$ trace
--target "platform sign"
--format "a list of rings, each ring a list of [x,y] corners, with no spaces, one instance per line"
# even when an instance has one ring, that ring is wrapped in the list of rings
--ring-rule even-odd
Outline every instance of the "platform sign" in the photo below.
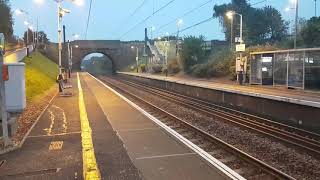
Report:
[[[245,44],[239,44],[237,45],[236,46],[236,52],[243,52],[247,49],[246,48]]]

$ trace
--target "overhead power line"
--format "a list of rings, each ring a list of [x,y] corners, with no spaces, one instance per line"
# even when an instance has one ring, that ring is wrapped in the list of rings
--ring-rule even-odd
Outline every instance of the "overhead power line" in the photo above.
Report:
[[[253,6],[266,2],[268,0],[261,0],[261,1],[251,4],[251,6]]]
[[[140,22],[135,25],[126,32],[120,36],[120,40],[121,39],[127,35],[129,33],[140,25],[147,21],[149,19],[153,16],[167,7],[175,1],[177,0],[172,0],[170,1],[163,6],[159,8],[159,9],[155,11],[150,15],[144,19]]]
[[[179,33],[181,33],[188,30],[200,25],[210,21],[214,19],[214,17],[210,17],[210,18],[203,20],[190,26],[180,30],[179,29]],[[177,30],[176,32],[169,34],[172,35],[176,35],[178,32]]]
[[[94,0],[90,0],[90,4],[89,11],[87,19],[86,28],[85,35],[85,39],[87,39],[87,34],[90,20],[91,13],[92,1]]]
[[[126,24],[127,21],[128,23],[128,20],[134,16],[145,4],[147,1],[148,0],[143,0],[143,2],[131,13],[130,14],[126,19],[127,20],[125,20],[120,24]]]
[[[167,23],[160,26],[157,30],[158,33],[161,29],[162,29],[170,24],[171,24],[188,15],[199,9],[203,7],[211,2],[212,2],[212,0],[208,0],[210,1],[207,1],[192,9],[186,12],[177,18],[173,19],[175,20],[170,21]]]

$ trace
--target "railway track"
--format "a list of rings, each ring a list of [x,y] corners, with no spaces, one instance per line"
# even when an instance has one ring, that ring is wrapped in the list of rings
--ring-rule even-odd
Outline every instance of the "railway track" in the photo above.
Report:
[[[115,80],[109,79],[102,79],[105,83],[112,87],[119,92],[136,103],[146,111],[158,119],[194,144],[196,145],[229,167],[242,176],[247,179],[294,179],[294,178],[278,170],[259,160],[236,148],[215,137],[193,125],[159,107],[152,104],[132,93],[121,87],[122,83]]]
[[[160,97],[167,100],[197,111],[205,114],[209,116],[213,116],[218,118],[228,123],[231,123],[236,125],[278,140],[292,146],[294,146],[304,151],[308,151],[312,155],[320,157],[320,135],[307,131],[286,125],[253,115],[228,108],[197,99],[161,89],[149,86],[145,84],[137,83],[130,81],[121,79],[120,81],[126,84],[139,89],[143,88],[144,91]]]

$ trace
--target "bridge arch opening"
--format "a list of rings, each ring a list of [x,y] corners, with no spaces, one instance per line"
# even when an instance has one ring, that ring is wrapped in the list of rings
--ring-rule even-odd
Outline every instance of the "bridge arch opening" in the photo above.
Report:
[[[89,53],[84,55],[80,62],[80,69],[81,71],[85,71],[93,74],[102,75],[110,75],[114,73],[115,71],[115,65],[112,59],[107,55],[103,53]]]

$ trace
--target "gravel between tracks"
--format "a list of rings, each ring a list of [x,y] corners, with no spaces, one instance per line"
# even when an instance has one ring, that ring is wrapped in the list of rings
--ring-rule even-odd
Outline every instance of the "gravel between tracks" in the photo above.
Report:
[[[259,159],[268,164],[298,179],[320,179],[320,160],[300,151],[287,146],[272,139],[250,131],[222,121],[217,118],[207,116],[172,102],[168,101],[146,92],[137,89],[122,83],[116,82],[113,79],[113,82],[131,92],[153,104],[175,115],[220,139]],[[104,77],[99,77],[108,81],[111,79]]]

